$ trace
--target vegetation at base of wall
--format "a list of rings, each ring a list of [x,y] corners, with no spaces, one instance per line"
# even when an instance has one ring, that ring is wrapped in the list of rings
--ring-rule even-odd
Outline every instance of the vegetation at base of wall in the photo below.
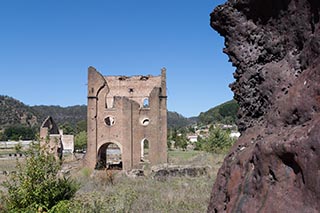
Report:
[[[7,212],[50,212],[50,209],[59,208],[54,206],[58,205],[61,209],[61,202],[72,198],[80,186],[73,180],[63,177],[59,177],[58,173],[61,167],[59,160],[54,155],[49,153],[45,147],[41,147],[36,144],[34,144],[24,153],[26,157],[23,162],[17,161],[16,173],[12,173],[8,179],[2,185],[7,189],[7,193],[3,193],[2,199],[4,202],[3,208],[5,208]]]

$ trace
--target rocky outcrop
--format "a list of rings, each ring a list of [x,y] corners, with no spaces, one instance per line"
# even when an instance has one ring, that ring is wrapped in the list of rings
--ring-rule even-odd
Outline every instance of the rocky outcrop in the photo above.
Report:
[[[216,8],[211,15],[211,26],[225,37],[225,52],[236,69],[234,76],[236,80],[231,86],[240,107],[239,114],[239,127],[242,135],[225,159],[213,188],[208,212],[320,212],[320,56],[320,1],[316,0],[229,0],[228,2]]]

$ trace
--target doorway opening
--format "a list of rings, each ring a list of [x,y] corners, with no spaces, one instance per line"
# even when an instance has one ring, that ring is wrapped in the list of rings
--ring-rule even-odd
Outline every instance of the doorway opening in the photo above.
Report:
[[[123,167],[122,162],[122,157],[121,159],[122,153],[120,148],[117,144],[113,143],[105,143],[99,148],[98,153],[98,157],[95,169],[100,170],[106,169],[111,170],[122,170]]]

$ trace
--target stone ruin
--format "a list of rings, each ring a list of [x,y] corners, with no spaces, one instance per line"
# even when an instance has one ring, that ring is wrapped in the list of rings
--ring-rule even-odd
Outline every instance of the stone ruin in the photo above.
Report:
[[[73,153],[74,149],[74,136],[72,135],[64,135],[62,130],[58,130],[60,129],[58,127],[51,116],[48,116],[44,121],[41,126],[40,129],[40,145],[42,146],[46,146],[46,147],[49,151],[49,152],[54,154],[61,159],[64,152],[65,153]]]
[[[87,150],[84,161],[84,164],[90,168],[101,169],[117,166],[122,167],[123,170],[128,170],[138,168],[145,159],[144,147],[147,142],[149,147],[148,160],[151,165],[161,164],[167,162],[167,106],[166,83],[166,69],[161,69],[161,76],[134,76],[130,77],[124,76],[102,76],[94,67],[88,67],[88,135]],[[109,159],[111,155],[107,151],[111,148],[118,148],[121,153],[121,158],[117,165]]]
[[[211,196],[208,212],[320,212],[320,63],[320,0],[243,0],[233,1],[229,0],[223,5],[216,7],[211,16],[211,26],[225,38],[225,52],[236,69],[234,76],[236,80],[231,87],[240,106],[239,117],[239,125],[242,135],[226,157],[222,166],[219,171]]]

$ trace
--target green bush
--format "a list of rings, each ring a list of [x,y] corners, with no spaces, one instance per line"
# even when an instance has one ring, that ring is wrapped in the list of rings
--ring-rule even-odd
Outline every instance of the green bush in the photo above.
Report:
[[[76,135],[75,136],[75,149],[79,149],[82,150],[86,148],[87,144],[87,133],[86,131],[82,131],[80,132]]]
[[[215,128],[210,130],[209,135],[207,138],[198,138],[198,142],[196,145],[196,150],[202,150],[207,152],[218,153],[224,153],[228,151],[231,147],[235,141],[234,139],[230,138],[229,134],[231,133],[229,131],[225,131],[219,128]]]
[[[11,175],[3,184],[7,191],[4,198],[5,202],[5,206],[8,212],[25,212],[48,211],[55,206],[61,201],[71,199],[79,188],[79,184],[68,178],[63,177],[59,177],[60,162],[55,155],[49,153],[45,148],[42,148],[38,145],[34,145],[25,153],[26,157],[23,162],[17,161],[17,172]]]

